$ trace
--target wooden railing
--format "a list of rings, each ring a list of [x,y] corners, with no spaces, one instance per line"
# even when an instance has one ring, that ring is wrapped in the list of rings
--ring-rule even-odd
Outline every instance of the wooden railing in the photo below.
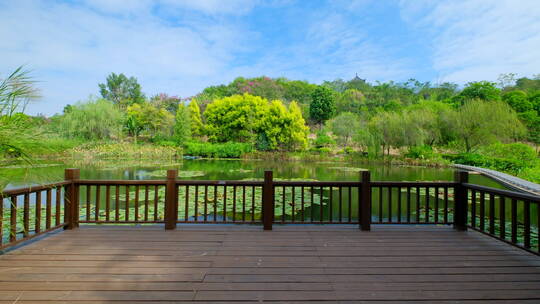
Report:
[[[318,181],[292,181],[274,180],[272,171],[265,171],[264,181],[222,181],[178,180],[176,170],[168,170],[166,180],[80,180],[78,169],[67,169],[64,182],[1,192],[3,203],[0,207],[1,221],[0,237],[3,248],[59,228],[73,229],[82,224],[164,224],[165,229],[175,229],[178,224],[231,223],[262,224],[265,230],[271,230],[274,224],[356,224],[363,230],[370,230],[372,224],[443,224],[452,225],[459,230],[474,229],[519,247],[539,254],[538,224],[540,218],[539,197],[503,190],[469,184],[467,172],[457,172],[455,180],[451,182],[403,182],[371,181],[369,171],[362,171],[357,181],[328,182]]]
[[[504,190],[497,189],[466,183],[462,185],[466,190],[470,208],[468,208],[468,227],[489,235],[505,242],[510,243],[526,250],[539,253],[540,235],[538,230],[538,226],[540,222],[540,197],[527,194]],[[531,222],[535,216],[536,220],[536,230],[533,235]]]

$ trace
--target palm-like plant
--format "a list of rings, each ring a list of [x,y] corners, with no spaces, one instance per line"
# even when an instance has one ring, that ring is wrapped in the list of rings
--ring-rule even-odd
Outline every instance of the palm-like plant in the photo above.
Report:
[[[0,79],[0,116],[6,116],[10,117],[17,112],[23,112],[30,101],[39,97],[39,92],[35,86],[35,80],[29,75],[30,71],[23,69],[23,66],[20,66],[12,73],[4,79]]]

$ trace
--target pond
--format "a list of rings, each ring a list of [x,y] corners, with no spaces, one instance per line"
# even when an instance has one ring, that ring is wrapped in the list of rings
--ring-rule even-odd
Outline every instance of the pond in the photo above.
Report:
[[[387,165],[378,163],[356,162],[269,161],[255,160],[215,160],[201,159],[199,160],[159,161],[143,160],[108,160],[94,161],[89,163],[82,161],[41,161],[30,169],[20,166],[0,167],[0,175],[10,181],[6,189],[19,187],[30,184],[39,184],[63,180],[64,168],[81,168],[81,179],[129,179],[134,180],[157,179],[164,179],[167,169],[179,169],[181,179],[206,180],[239,180],[251,178],[262,178],[265,170],[274,170],[274,178],[305,180],[336,181],[354,181],[359,180],[359,170],[366,169],[371,170],[371,180],[376,181],[453,181],[454,168],[435,168],[427,167]],[[505,188],[498,183],[481,175],[470,175],[470,182],[492,187]]]
[[[110,180],[114,179],[133,180],[165,179],[167,169],[179,169],[179,178],[190,180],[233,180],[262,179],[266,170],[274,170],[274,179],[289,180],[349,181],[359,181],[361,171],[366,169],[371,172],[371,181],[452,181],[455,169],[411,166],[385,165],[380,163],[325,161],[286,161],[186,159],[182,160],[141,160],[41,161],[30,169],[23,166],[11,166],[0,168],[0,176],[9,182],[7,189],[33,184],[41,184],[63,180],[64,168],[81,168],[81,179]],[[338,193],[336,188],[332,189],[326,188],[315,193],[315,202],[305,209],[306,221],[312,216],[314,221],[331,218],[335,221],[340,221],[335,217],[343,213],[344,218],[357,218],[358,210],[358,191]],[[201,210],[206,210],[205,204],[219,202],[223,197],[214,198],[211,193],[205,198],[201,190],[196,197],[192,186],[189,197],[189,208],[179,214],[180,219],[190,221],[212,216],[210,207],[208,214],[203,214]],[[385,204],[380,210],[377,205],[373,206],[372,221],[389,216],[395,221],[397,216],[406,216],[395,214],[398,207],[398,196],[404,202],[407,194],[395,189],[390,204]],[[292,217],[289,197],[297,196],[305,189],[298,188],[287,194],[287,203],[283,202],[282,195],[276,189],[276,217],[289,221]],[[130,192],[130,197],[134,197],[135,190],[132,186],[120,194],[119,209],[121,219],[146,212],[133,205],[133,201],[125,198],[125,191]],[[421,207],[425,210],[423,202],[428,201],[431,218],[435,209],[442,211],[435,204],[436,198],[441,195],[419,189],[418,196]],[[470,183],[505,189],[505,187],[492,179],[474,174],[470,176]],[[94,213],[96,192],[94,186],[88,196],[93,198],[89,206],[92,210],[85,210],[85,204],[81,204],[81,220]],[[235,213],[230,204],[224,211],[222,206],[215,215],[219,221],[225,218],[229,220],[234,219]],[[248,213],[253,215],[253,220],[260,220],[260,204],[253,204],[254,212],[249,209],[250,203],[248,198]],[[9,200],[4,199],[4,229],[7,229],[9,215],[8,210]],[[163,217],[162,207],[150,211],[150,216]],[[247,198],[258,196],[255,201],[260,201],[261,193],[258,189],[256,193],[247,192]],[[380,194],[378,189],[373,190],[373,201],[376,205]],[[344,201],[349,201],[349,195],[353,205],[344,205],[337,201],[338,197]],[[518,218],[523,219],[523,207],[518,204]],[[105,198],[102,190],[99,208],[103,209]],[[81,190],[81,202],[86,200],[86,188]],[[416,215],[416,201],[411,206],[413,219]],[[422,222],[427,215],[423,211],[417,215]],[[511,216],[510,212],[511,208],[507,206],[505,212],[507,219]],[[164,188],[158,194],[160,201],[164,199]],[[30,197],[30,205],[35,206],[35,197]],[[228,203],[234,195],[228,189]],[[453,199],[449,200],[449,210],[453,209]],[[538,224],[534,216],[531,220],[533,226]],[[531,212],[536,215],[536,206],[532,206]],[[497,198],[495,214],[499,215]],[[388,199],[388,193],[383,193],[384,198]],[[537,234],[537,229],[533,228],[533,235]],[[181,193],[180,202],[185,200]],[[298,213],[294,216],[305,216]],[[155,193],[149,193],[152,198]],[[301,197],[296,197],[297,203]],[[499,227],[497,219],[495,224]],[[306,198],[310,196],[308,191]]]

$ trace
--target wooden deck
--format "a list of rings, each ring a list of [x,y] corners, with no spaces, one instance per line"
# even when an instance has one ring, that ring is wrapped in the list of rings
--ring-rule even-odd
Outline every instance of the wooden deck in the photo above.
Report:
[[[233,302],[386,303],[508,303],[540,303],[540,257],[475,232],[459,232],[447,227],[425,226],[374,226],[372,232],[361,232],[356,227],[330,226],[274,226],[274,231],[262,231],[261,226],[180,225],[175,231],[164,231],[162,227],[84,227],[51,235],[0,256],[0,303],[124,303]]]

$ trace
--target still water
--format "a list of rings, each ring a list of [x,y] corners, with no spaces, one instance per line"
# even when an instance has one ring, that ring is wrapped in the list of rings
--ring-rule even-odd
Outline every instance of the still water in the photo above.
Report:
[[[453,181],[454,168],[437,168],[409,166],[386,165],[378,163],[356,162],[324,162],[290,161],[234,160],[202,160],[157,161],[119,160],[86,162],[82,161],[43,161],[31,168],[18,166],[0,167],[0,174],[4,179],[9,181],[6,188],[14,188],[32,184],[40,184],[63,180],[64,168],[81,168],[81,179],[127,179],[131,180],[164,179],[167,169],[179,169],[181,179],[200,180],[238,180],[256,178],[262,178],[265,170],[274,170],[274,178],[304,180],[335,181],[354,181],[359,180],[359,170],[366,169],[371,170],[371,180],[376,181]],[[489,178],[478,175],[471,175],[470,182],[492,187],[505,188]]]

